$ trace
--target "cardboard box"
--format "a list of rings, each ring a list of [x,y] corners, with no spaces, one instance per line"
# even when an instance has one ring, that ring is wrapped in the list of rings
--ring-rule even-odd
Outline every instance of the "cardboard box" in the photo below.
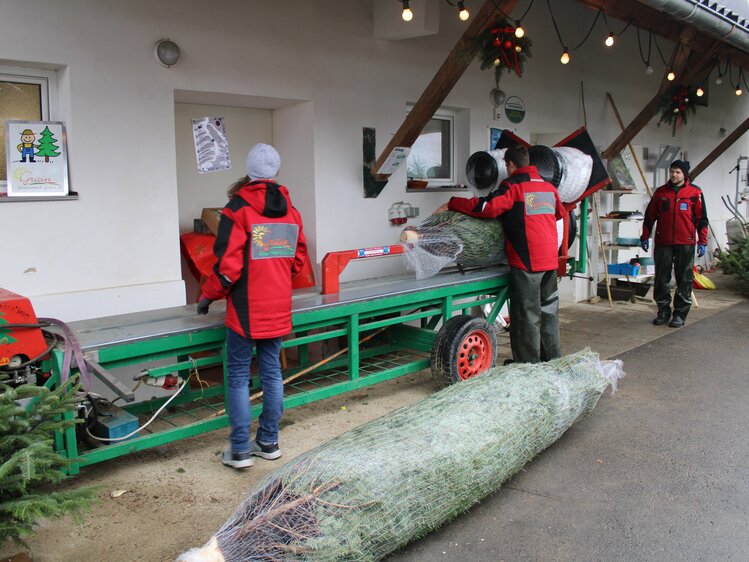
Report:
[[[220,219],[222,208],[203,208],[201,215],[201,220],[212,234],[217,235],[218,227]]]

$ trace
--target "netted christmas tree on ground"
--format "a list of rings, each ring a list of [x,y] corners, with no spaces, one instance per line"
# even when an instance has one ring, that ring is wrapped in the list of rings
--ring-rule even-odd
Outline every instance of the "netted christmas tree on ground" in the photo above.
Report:
[[[418,402],[348,432],[292,460],[259,483],[205,547],[186,552],[178,558],[179,562],[222,562],[288,560],[330,561],[335,560],[377,560],[459,515],[493,491],[556,440],[580,417],[591,412],[604,390],[622,376],[621,362],[601,362],[595,352],[585,351],[543,364],[520,364],[493,369],[434,394]]]
[[[53,485],[64,478],[63,469],[70,461],[55,452],[53,446],[53,435],[55,431],[62,431],[76,423],[75,419],[63,420],[62,415],[75,409],[76,389],[71,383],[52,391],[44,387],[26,384],[13,388],[3,383],[5,378],[0,371],[0,545],[9,538],[23,545],[23,536],[31,534],[37,521],[42,518],[57,517],[70,513],[78,517],[89,508],[96,494],[90,487],[56,492]]]
[[[405,228],[401,235],[400,240],[405,250],[405,259],[407,267],[415,272],[417,278],[421,279],[429,277],[435,274],[448,264],[455,263],[461,267],[483,267],[506,262],[504,247],[504,234],[500,222],[495,219],[481,219],[451,211],[444,211],[430,216],[417,226]]]

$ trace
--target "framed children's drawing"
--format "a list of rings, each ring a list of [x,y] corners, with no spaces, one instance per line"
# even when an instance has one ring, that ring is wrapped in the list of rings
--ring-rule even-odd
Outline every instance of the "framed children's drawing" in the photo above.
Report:
[[[7,192],[9,197],[34,196],[65,196],[69,193],[68,160],[65,126],[63,122],[49,121],[22,121],[8,120],[6,125],[7,169]]]

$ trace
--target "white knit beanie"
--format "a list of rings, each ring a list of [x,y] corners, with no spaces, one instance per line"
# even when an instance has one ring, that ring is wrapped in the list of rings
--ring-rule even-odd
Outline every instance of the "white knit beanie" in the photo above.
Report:
[[[260,143],[254,146],[248,153],[246,164],[247,170],[247,174],[251,180],[264,179],[271,179],[276,177],[281,164],[280,156],[276,150],[271,145]]]

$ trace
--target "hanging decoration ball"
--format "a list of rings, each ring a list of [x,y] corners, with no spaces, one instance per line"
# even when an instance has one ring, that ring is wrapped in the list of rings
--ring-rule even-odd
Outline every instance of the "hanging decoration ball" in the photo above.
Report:
[[[689,113],[696,113],[696,106],[695,97],[700,95],[690,86],[682,86],[678,85],[670,88],[666,94],[661,99],[659,124],[664,122],[672,126],[672,134],[675,135],[676,129],[680,128],[682,124],[687,123],[687,118]]]
[[[476,37],[475,41],[479,46],[481,65],[482,69],[494,68],[497,84],[503,71],[514,72],[518,77],[522,76],[525,61],[531,56],[532,43],[523,32],[522,36],[517,36],[517,27],[510,25],[507,20],[500,20]]]

